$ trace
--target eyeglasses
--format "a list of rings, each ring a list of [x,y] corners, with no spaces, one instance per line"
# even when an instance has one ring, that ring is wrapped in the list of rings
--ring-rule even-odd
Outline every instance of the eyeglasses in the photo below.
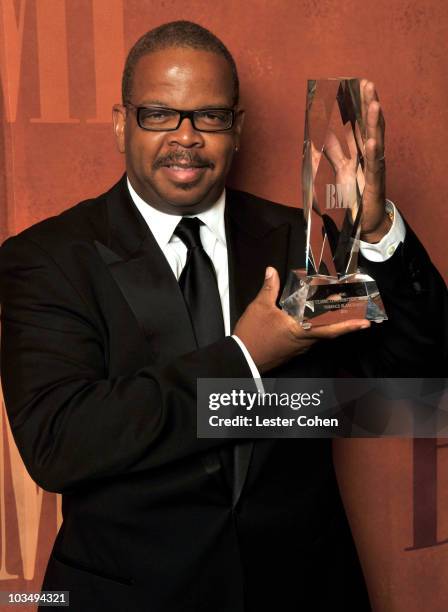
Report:
[[[124,106],[133,109],[136,113],[137,123],[141,129],[149,131],[174,131],[178,129],[185,118],[189,118],[195,130],[205,132],[221,132],[231,129],[234,122],[235,110],[227,108],[211,108],[188,111],[156,106],[136,106],[127,102]]]

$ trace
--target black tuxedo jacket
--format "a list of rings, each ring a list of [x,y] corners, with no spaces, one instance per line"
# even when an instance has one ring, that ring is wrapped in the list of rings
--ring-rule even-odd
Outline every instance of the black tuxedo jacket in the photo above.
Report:
[[[14,437],[31,476],[42,488],[63,494],[63,519],[46,572],[43,590],[70,590],[71,611],[226,612],[355,609],[359,612],[370,609],[358,560],[337,487],[329,440],[262,440],[241,442],[196,438],[196,378],[201,377],[250,377],[249,367],[234,339],[228,338],[197,350],[183,298],[171,269],[130,198],[124,178],[107,193],[38,224],[5,242],[0,251],[0,295],[2,303],[2,378],[7,409]],[[377,280],[390,321],[338,341],[317,344],[310,352],[269,374],[273,376],[333,376],[340,365],[364,375],[430,375],[441,368],[444,348],[440,337],[446,310],[445,286],[409,227],[405,242],[387,263],[363,263]],[[302,213],[240,192],[228,190],[225,215],[228,250],[232,326],[261,287],[266,265],[277,267],[283,283],[288,270],[303,264],[304,246]],[[230,481],[222,463],[222,448],[234,453],[235,465]]]

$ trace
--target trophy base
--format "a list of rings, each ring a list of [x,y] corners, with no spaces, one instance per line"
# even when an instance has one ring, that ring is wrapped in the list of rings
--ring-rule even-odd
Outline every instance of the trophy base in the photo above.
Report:
[[[376,282],[368,275],[361,272],[339,277],[321,275],[307,276],[305,270],[291,270],[280,301],[281,308],[304,327],[327,325],[351,319],[365,319],[377,322],[388,320],[384,307]]]

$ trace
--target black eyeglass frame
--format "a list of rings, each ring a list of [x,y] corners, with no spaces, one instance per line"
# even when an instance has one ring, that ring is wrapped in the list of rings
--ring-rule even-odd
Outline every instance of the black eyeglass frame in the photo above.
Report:
[[[232,129],[235,119],[236,111],[234,109],[219,107],[214,107],[191,110],[189,111],[167,107],[155,106],[137,106],[131,103],[126,103],[122,106],[133,108],[136,112],[136,117],[138,126],[145,131],[164,132],[177,131],[185,118],[191,119],[190,120],[194,130],[201,132],[213,133],[220,132],[226,132]],[[177,126],[174,128],[165,128],[161,129],[144,127],[141,122],[140,115],[143,110],[152,110],[173,111],[179,114],[179,120]],[[202,112],[202,113],[208,111],[225,111],[231,113],[231,117],[230,126],[222,129],[211,129],[209,130],[196,127],[194,118],[196,113]]]

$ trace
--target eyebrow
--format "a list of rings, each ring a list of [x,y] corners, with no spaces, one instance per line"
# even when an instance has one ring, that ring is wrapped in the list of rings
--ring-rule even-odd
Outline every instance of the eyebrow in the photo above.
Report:
[[[136,106],[155,106],[168,109],[173,107],[159,100],[143,100]],[[203,106],[198,107],[197,110],[218,109],[224,109],[231,110],[233,107],[233,105],[224,104],[224,103],[222,104],[207,104]],[[196,110],[195,108],[190,110]],[[186,110],[184,109],[178,109],[181,110]]]

